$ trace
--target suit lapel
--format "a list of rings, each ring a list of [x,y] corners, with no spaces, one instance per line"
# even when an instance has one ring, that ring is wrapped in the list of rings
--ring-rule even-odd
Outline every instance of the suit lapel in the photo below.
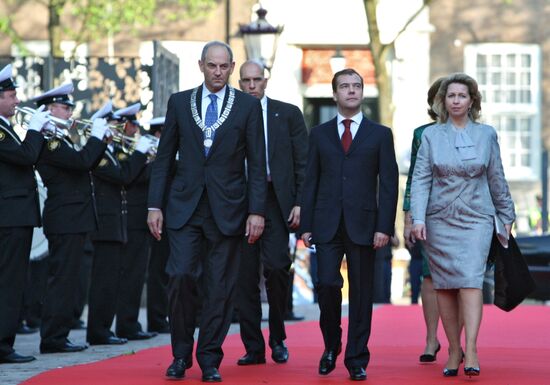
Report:
[[[329,121],[330,130],[327,132],[329,141],[331,142],[336,146],[343,152],[340,136],[338,132],[337,118],[336,117]]]
[[[273,158],[275,143],[277,136],[276,134],[279,129],[280,125],[280,116],[278,110],[274,104],[271,99],[267,98],[267,134],[268,154],[268,158],[271,159]]]
[[[194,121],[192,116],[189,117],[192,122],[193,131],[193,135],[196,139],[197,143],[203,151],[204,154],[204,141],[203,134],[201,129]],[[197,109],[198,113],[201,114],[202,108],[202,84],[198,89],[196,97],[196,101]],[[189,99],[188,106],[183,107],[189,110],[189,114],[192,115],[191,110],[191,102]]]
[[[352,141],[351,145],[349,149],[348,154],[354,151],[373,131],[372,127],[369,123],[368,125],[368,120],[364,115],[363,118],[356,134]]]

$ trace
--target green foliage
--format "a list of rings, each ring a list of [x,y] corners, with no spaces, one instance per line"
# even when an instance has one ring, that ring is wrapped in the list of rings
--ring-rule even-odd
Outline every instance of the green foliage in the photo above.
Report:
[[[0,15],[0,35],[6,36],[19,45],[21,41],[11,24],[10,14],[15,13],[23,4],[30,3],[39,4],[46,7],[47,11],[59,16],[60,25],[49,25],[50,34],[54,28],[61,28],[63,38],[74,40],[78,44],[88,41],[104,39],[108,34],[116,34],[124,30],[136,33],[154,24],[159,25],[168,21],[197,19],[205,16],[220,0],[2,0],[0,5],[8,16]],[[71,29],[62,23],[69,17],[75,22],[76,28]],[[50,18],[50,23],[56,18]],[[60,35],[52,38],[59,39]],[[58,42],[53,42],[55,47]]]

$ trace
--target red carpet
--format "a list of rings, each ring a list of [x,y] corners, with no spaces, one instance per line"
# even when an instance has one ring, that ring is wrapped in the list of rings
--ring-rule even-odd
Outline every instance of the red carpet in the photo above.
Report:
[[[477,378],[466,378],[461,371],[457,378],[443,378],[441,373],[446,360],[446,344],[442,347],[437,363],[420,365],[416,361],[423,348],[424,336],[421,308],[417,306],[385,306],[374,310],[372,334],[370,343],[371,361],[367,370],[368,376],[367,384],[380,385],[412,384],[417,385],[442,384],[550,385],[550,307],[524,305],[509,313],[505,313],[492,306],[485,307],[478,345],[481,364],[481,376]],[[336,370],[326,377],[317,375],[318,360],[322,352],[322,341],[317,322],[304,322],[287,327],[290,361],[283,365],[274,364],[269,358],[266,365],[242,368],[236,365],[236,361],[244,352],[239,335],[228,336],[224,345],[225,357],[220,369],[225,385],[294,384],[350,384],[340,355]],[[165,346],[90,364],[54,370],[39,375],[26,381],[24,385],[154,385],[175,383],[164,379],[164,371],[171,361],[170,347]],[[188,370],[182,384],[200,384],[201,372],[196,362],[192,369]],[[440,342],[445,341],[442,328],[440,328]]]

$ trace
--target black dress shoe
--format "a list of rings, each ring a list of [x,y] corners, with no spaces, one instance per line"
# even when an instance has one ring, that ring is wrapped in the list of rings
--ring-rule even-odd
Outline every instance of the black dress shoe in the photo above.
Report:
[[[185,360],[181,358],[175,358],[172,363],[168,368],[165,375],[167,379],[181,379],[185,376],[185,372],[188,367],[188,366]]]
[[[289,355],[288,350],[284,342],[279,342],[281,343],[276,343],[272,345],[270,344],[272,349],[272,353],[271,356],[274,362],[279,363],[285,363],[288,361]]]
[[[21,323],[18,328],[16,332],[18,334],[32,334],[38,332],[39,328],[36,328],[28,326],[26,323]]]
[[[207,368],[203,370],[202,377],[202,381],[205,382],[221,382],[222,380],[221,376],[219,373],[218,369],[214,367],[210,368]]]
[[[65,353],[78,352],[87,349],[87,345],[80,345],[74,344],[68,340],[64,343],[59,345],[54,345],[40,344],[40,353],[44,354],[51,353]]]
[[[265,354],[250,353],[246,353],[245,355],[238,360],[237,365],[242,366],[255,365],[260,364],[264,364],[266,363]]]
[[[36,359],[34,356],[22,356],[15,352],[10,353],[10,354],[0,357],[0,364],[5,363],[9,363],[13,364],[18,363],[25,363],[33,361]]]
[[[108,338],[104,339],[89,339],[88,341],[90,345],[119,345],[127,343],[128,340],[124,338],[120,338],[113,336],[109,336]]]
[[[350,375],[350,379],[354,381],[363,381],[367,379],[367,375],[365,369],[361,367],[352,367],[348,369]]]
[[[154,332],[149,332],[139,331],[134,334],[126,335],[120,335],[121,338],[124,338],[130,341],[135,340],[144,340],[152,338],[158,335],[158,333]]]
[[[435,362],[436,360],[437,354],[440,350],[441,349],[441,345],[439,343],[438,346],[434,352],[433,354],[424,354],[420,355],[419,360],[420,362],[424,363]]]
[[[325,350],[321,358],[319,365],[319,369],[318,371],[320,375],[327,375],[335,369],[337,355],[341,352],[341,344],[337,350]]]

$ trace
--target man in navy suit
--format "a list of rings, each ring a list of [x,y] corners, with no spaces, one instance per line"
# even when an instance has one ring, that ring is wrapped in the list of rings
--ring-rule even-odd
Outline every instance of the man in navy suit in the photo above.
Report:
[[[252,96],[237,90],[227,84],[234,67],[233,55],[230,47],[225,43],[214,41],[206,44],[202,51],[199,67],[204,76],[204,83],[196,88],[173,94],[169,99],[165,124],[150,178],[148,225],[155,239],[160,240],[164,214],[170,247],[170,254],[166,269],[169,276],[169,305],[173,360],[166,373],[167,378],[178,379],[184,376],[186,368],[191,367],[198,296],[197,283],[202,263],[206,292],[202,299],[202,309],[196,356],[202,371],[202,381],[218,383],[221,379],[218,369],[223,357],[222,344],[230,326],[233,309],[233,299],[239,264],[239,250],[244,234],[253,244],[263,232],[266,189],[265,145],[260,101]],[[208,246],[208,253],[203,252],[204,241]],[[175,165],[175,176],[171,175]]]
[[[268,79],[264,77],[264,67],[262,63],[254,60],[249,60],[241,65],[239,85],[243,91],[259,99],[262,105],[267,154],[266,156],[268,189],[266,205],[265,229],[260,240],[253,245],[245,244],[239,271],[237,303],[238,307],[241,338],[247,353],[238,360],[238,365],[251,365],[265,363],[265,343],[261,330],[261,321],[262,313],[259,284],[260,280],[260,267],[262,265],[269,306],[269,345],[272,351],[271,358],[278,363],[285,363],[288,359],[288,350],[284,342],[286,335],[284,321],[290,289],[289,273],[292,262],[288,249],[289,239],[289,232],[297,230],[300,222],[300,205],[307,153],[307,132],[303,116],[297,106],[269,98],[264,94]]]
[[[341,310],[343,278],[340,273],[342,258],[346,255],[349,285],[349,327],[344,362],[352,380],[365,380],[370,354],[367,346],[371,327],[375,250],[387,244],[394,230],[398,190],[398,173],[391,130],[368,119],[360,112],[363,95],[363,79],[354,69],[344,69],[334,75],[332,82],[333,95],[338,111],[336,118],[311,129],[302,206],[302,239],[307,247],[315,242],[318,261],[318,282],[316,288],[320,310],[320,325],[324,341],[325,349],[319,364],[319,374],[326,375],[334,370],[337,356],[341,350]]]

